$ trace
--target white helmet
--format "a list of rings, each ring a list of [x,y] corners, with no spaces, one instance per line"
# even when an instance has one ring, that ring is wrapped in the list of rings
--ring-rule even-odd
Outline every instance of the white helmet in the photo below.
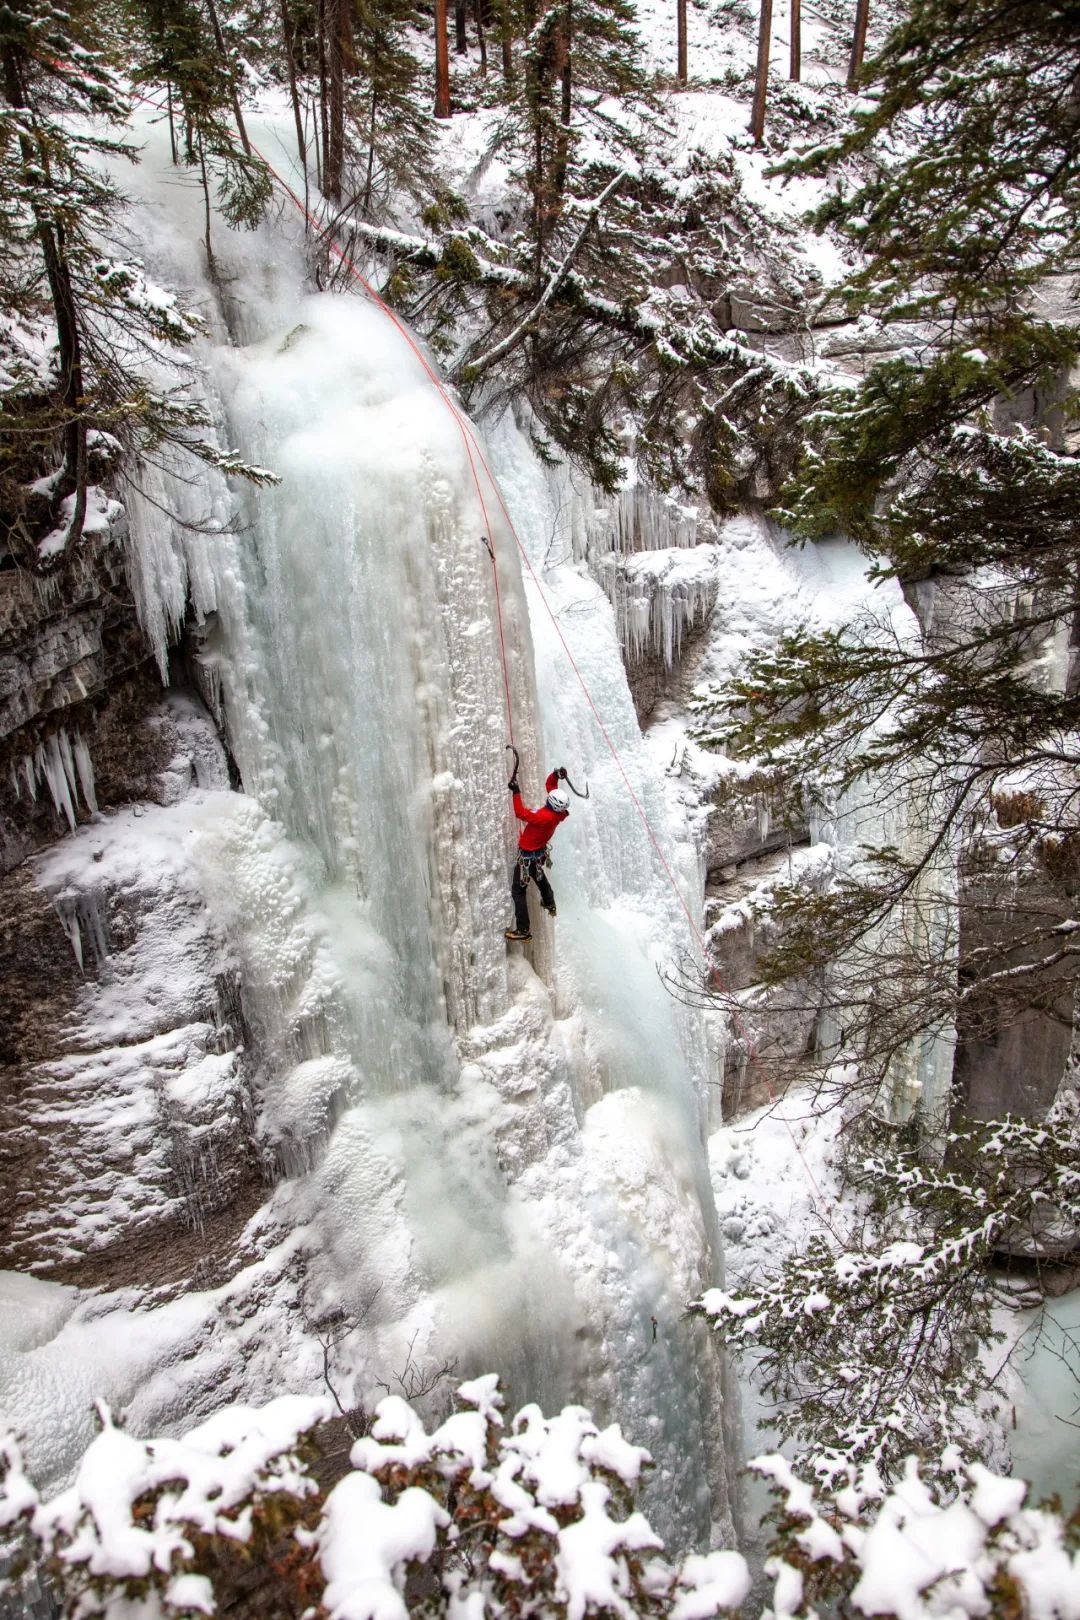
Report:
[[[567,814],[570,806],[569,793],[563,787],[557,787],[547,794],[546,804],[548,808],[560,814]]]

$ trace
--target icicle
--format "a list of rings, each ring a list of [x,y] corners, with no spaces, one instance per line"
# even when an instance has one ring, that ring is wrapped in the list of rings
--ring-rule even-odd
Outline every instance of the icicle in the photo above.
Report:
[[[12,782],[17,794],[21,792],[18,779],[20,771],[32,800],[37,801],[39,782],[46,781],[56,812],[63,813],[72,831],[77,823],[77,811],[80,795],[88,808],[96,814],[98,809],[92,760],[86,742],[77,728],[73,742],[64,726],[36,746],[34,752],[24,756],[19,767],[12,767]]]
[[[640,661],[648,652],[660,656],[666,668],[671,668],[680,655],[685,632],[707,615],[715,598],[714,548],[702,546],[686,557],[682,554],[655,554],[649,559],[625,559],[615,552],[594,560],[594,573],[614,607],[618,637],[631,663]]]
[[[78,777],[70,738],[66,727],[61,727],[56,734],[58,750],[73,807],[77,807],[79,794],[78,785]]]
[[[76,809],[72,797],[69,776],[62,756],[58,733],[54,733],[43,744],[39,744],[34,756],[34,762],[38,775],[46,780],[57,812],[63,812],[73,831],[77,822]]]
[[[89,809],[96,815],[98,811],[93,765],[89,750],[79,730],[77,728],[74,743],[74,753],[83,799]]]
[[[55,903],[56,912],[67,936],[80,970],[85,972],[81,930],[77,903],[58,899]]]
[[[109,954],[109,943],[104,895],[96,889],[82,896],[78,906],[78,923],[81,932],[88,938],[92,956],[100,967]]]

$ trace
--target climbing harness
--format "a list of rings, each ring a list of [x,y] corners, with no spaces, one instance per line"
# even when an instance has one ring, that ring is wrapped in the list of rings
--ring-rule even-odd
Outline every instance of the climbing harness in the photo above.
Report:
[[[553,864],[548,845],[536,851],[518,851],[518,870],[522,888],[527,888],[530,881],[535,878],[538,870],[542,871]]]

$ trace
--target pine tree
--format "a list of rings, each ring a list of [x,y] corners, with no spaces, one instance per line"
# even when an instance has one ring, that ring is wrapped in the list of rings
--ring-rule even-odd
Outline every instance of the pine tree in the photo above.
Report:
[[[251,471],[203,438],[206,414],[179,389],[168,394],[149,387],[136,367],[151,350],[157,359],[192,340],[199,324],[162,291],[148,286],[139,263],[114,257],[103,248],[118,198],[100,162],[136,156],[114,134],[127,123],[131,107],[105,55],[95,47],[101,21],[87,4],[64,11],[36,0],[13,0],[0,17],[3,105],[0,123],[0,226],[5,302],[19,311],[23,328],[42,313],[41,281],[47,291],[45,308],[55,335],[55,368],[15,356],[8,367],[0,414],[4,453],[3,504],[7,548],[33,570],[54,569],[83,536],[90,484],[112,466],[123,449],[139,451],[168,438],[237,472]]]
[[[431,130],[429,118],[419,104],[419,68],[405,41],[406,31],[418,22],[414,0],[354,0],[353,48],[356,76],[349,93],[350,128],[355,174],[353,185],[361,218],[385,217],[395,197],[425,195],[431,163]]]
[[[849,290],[850,307],[882,324],[922,322],[925,344],[874,364],[860,387],[837,390],[809,419],[806,449],[778,516],[801,537],[848,533],[873,557],[876,577],[937,600],[936,620],[921,639],[900,636],[888,620],[786,639],[725,692],[703,696],[703,735],[723,735],[816,803],[834,806],[860,794],[918,827],[919,837],[867,853],[828,896],[783,896],[784,944],[762,964],[768,980],[832,962],[837,1005],[848,1001],[847,1039],[880,1077],[905,1042],[959,1024],[962,1036],[983,1037],[1036,1009],[1058,1019],[1080,980],[1071,916],[1080,876],[1080,693],[1051,651],[1071,642],[1080,611],[1080,544],[1075,523],[1080,475],[1069,430],[1079,399],[1070,378],[1080,352],[1080,323],[1070,299],[1056,296],[1080,267],[1080,15],[1071,4],[919,0],[865,73],[876,95],[848,135],[801,158],[799,172],[842,173],[818,221],[845,232],[865,259]],[[1019,912],[1012,936],[985,930],[997,905],[984,879],[1042,885],[1043,901]],[[960,933],[979,942],[957,967],[934,946],[942,893],[960,880]]]
[[[213,2],[206,9],[194,0],[133,0],[136,17],[147,37],[145,64],[136,75],[136,82],[167,85],[171,124],[174,106],[183,128],[178,142],[174,134],[174,154],[199,170],[206,199],[206,243],[208,258],[212,262],[209,184],[215,181],[218,205],[229,226],[253,227],[263,217],[273,186],[265,165],[251,152],[240,108],[237,64],[227,46],[219,17]]]
[[[625,0],[526,0],[522,111],[528,164],[527,183],[532,201],[532,245],[537,283],[550,256],[557,226],[568,200],[580,186],[574,150],[584,133],[592,133],[611,158],[580,178],[610,177],[631,142],[603,105],[607,96],[631,107],[644,99],[645,81],[633,7]]]

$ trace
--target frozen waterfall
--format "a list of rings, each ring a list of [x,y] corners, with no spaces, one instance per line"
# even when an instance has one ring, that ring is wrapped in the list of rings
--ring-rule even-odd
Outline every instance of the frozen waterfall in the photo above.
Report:
[[[304,1302],[364,1318],[334,1365],[343,1387],[359,1400],[408,1347],[505,1377],[514,1400],[586,1401],[652,1449],[658,1466],[646,1502],[654,1522],[683,1546],[731,1528],[722,1364],[705,1329],[681,1320],[682,1303],[716,1279],[720,1256],[701,1138],[707,1048],[695,1013],[671,1001],[657,969],[688,941],[687,922],[621,774],[625,770],[694,910],[703,881],[687,830],[675,824],[638,732],[609,603],[567,543],[552,560],[553,530],[585,521],[569,490],[539,464],[512,420],[497,424],[489,453],[535,575],[523,586],[516,543],[486,490],[502,594],[510,695],[527,799],[537,802],[544,768],[563,762],[592,784],[555,845],[558,922],[538,924],[527,959],[504,945],[513,828],[507,800],[507,722],[486,523],[458,425],[405,340],[374,304],[354,294],[299,296],[304,268],[290,222],[214,240],[223,298],[202,278],[197,197],[176,185],[157,129],[136,179],[144,256],[161,279],[187,278],[218,339],[204,349],[206,398],[231,446],[281,475],[277,489],[238,497],[217,477],[150,470],[129,504],[133,566],[144,624],[162,643],[187,610],[195,617],[200,674],[238,766],[245,794],[202,792],[193,811],[189,855],[241,971],[247,1015],[263,1061],[262,1128],[285,1173],[272,1198],[273,1219],[302,1235]],[[588,693],[569,667],[555,624],[570,643]]]

